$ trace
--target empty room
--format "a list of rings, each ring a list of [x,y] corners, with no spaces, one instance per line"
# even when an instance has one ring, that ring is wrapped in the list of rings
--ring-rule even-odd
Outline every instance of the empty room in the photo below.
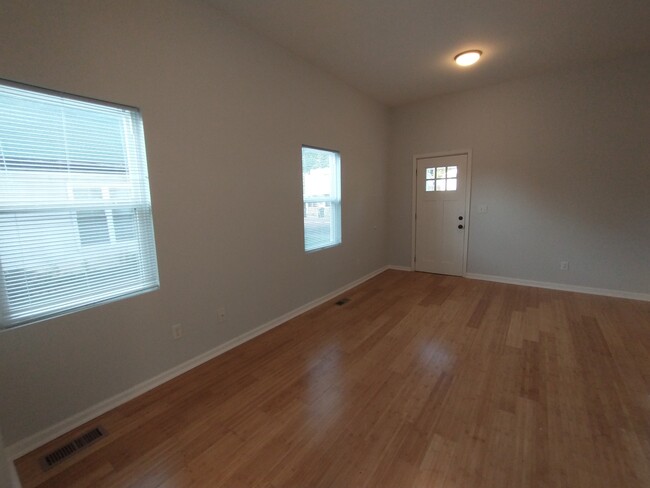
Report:
[[[0,487],[212,487],[642,488],[650,486],[650,3],[633,1],[577,0],[471,2],[419,0],[3,0],[0,5]]]

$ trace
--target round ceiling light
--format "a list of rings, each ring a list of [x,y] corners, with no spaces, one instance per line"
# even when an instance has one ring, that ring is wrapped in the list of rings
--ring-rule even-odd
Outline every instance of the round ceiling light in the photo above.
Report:
[[[460,53],[454,57],[456,63],[461,66],[470,66],[478,61],[482,54],[481,50],[471,50]]]

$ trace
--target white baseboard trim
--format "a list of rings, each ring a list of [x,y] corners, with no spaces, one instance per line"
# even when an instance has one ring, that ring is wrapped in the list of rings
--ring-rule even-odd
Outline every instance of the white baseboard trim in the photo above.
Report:
[[[463,276],[467,278],[501,283],[518,285],[573,292],[613,297],[631,299],[643,301],[650,301],[650,294],[588,287],[556,283],[544,282],[505,277],[500,276],[471,273],[467,273]]]
[[[390,269],[402,271],[413,271],[412,267],[393,265],[389,265],[385,268]]]
[[[13,488],[21,488],[22,486],[20,482],[18,474],[15,466],[13,462],[14,461],[9,461],[9,465],[10,487]],[[8,456],[7,459],[9,459]]]
[[[0,462],[6,462],[6,466],[9,484],[6,488],[21,488],[21,484],[19,478],[15,465],[11,459],[10,461],[9,454],[5,448],[4,452],[0,451],[4,456],[0,456]],[[2,484],[6,479],[3,475],[1,480],[0,478],[0,485],[6,486]]]
[[[235,338],[172,368],[152,378],[134,386],[122,392],[45,429],[6,447],[5,451],[8,460],[12,461],[83,424],[172,379],[280,325],[285,322],[322,304],[376,276],[390,267],[384,266],[334,291],[312,301]]]

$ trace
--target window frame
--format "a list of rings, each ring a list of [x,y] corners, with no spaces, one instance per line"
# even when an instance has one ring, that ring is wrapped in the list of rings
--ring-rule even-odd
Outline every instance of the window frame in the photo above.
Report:
[[[306,253],[312,253],[338,246],[342,243],[342,229],[341,166],[341,158],[340,151],[316,146],[302,144],[301,149],[301,161],[303,189],[303,248]],[[308,196],[305,195],[305,150],[310,150],[330,153],[334,163],[334,170],[330,176],[330,195]],[[308,224],[307,220],[308,204],[322,204],[326,207],[329,203],[331,213],[330,218],[330,238],[328,242],[321,245],[308,246]]]
[[[67,158],[53,163],[39,158],[39,147],[46,136],[39,138],[19,124],[8,126],[18,134],[16,140],[5,134],[6,139],[15,145],[27,136],[36,140],[34,147],[15,152],[0,153],[0,183],[16,193],[0,202],[0,237],[9,242],[3,252],[0,247],[0,331],[34,323],[156,290],[160,288],[153,222],[153,214],[149,185],[143,120],[139,108],[0,79],[0,88],[8,87],[3,93],[11,97],[10,89],[25,90],[25,101],[31,96],[61,111],[62,127],[66,125],[63,109],[69,104],[83,116],[90,117],[104,107],[115,113],[115,130],[124,145],[122,155],[109,153],[115,160]],[[65,222],[65,239],[60,242],[55,238],[44,238],[44,248],[57,257],[35,257],[13,234],[17,232],[44,232],[57,222]],[[119,239],[115,214],[127,210],[134,212],[133,238]],[[103,212],[108,240],[87,241],[97,231],[84,220],[84,211],[87,217],[93,212]],[[46,291],[39,290],[45,298],[23,297],[22,287],[36,286],[27,275],[43,275]],[[112,133],[101,132],[83,136],[86,145],[107,143]],[[45,184],[52,197],[34,197],[26,183],[37,186]],[[21,270],[9,256],[9,252],[22,252],[28,262]],[[66,294],[54,289],[57,280],[75,280]],[[41,222],[25,228],[25,212],[33,212]],[[38,110],[25,105],[24,112],[18,111],[17,119],[38,114]],[[47,266],[54,265],[60,270],[61,278],[47,277]],[[75,190],[97,190],[101,196],[77,196]],[[111,197],[111,191],[129,190],[128,196]],[[17,272],[24,274],[23,281],[13,282]],[[17,100],[10,105],[14,109],[23,109]],[[135,272],[125,263],[134,263],[138,266]],[[83,280],[76,276],[80,273],[92,276]],[[6,223],[10,220],[15,221],[14,230]],[[99,119],[103,125],[110,119]],[[8,219],[3,225],[3,213]],[[109,280],[102,277],[108,272]],[[76,238],[77,246],[71,245]]]

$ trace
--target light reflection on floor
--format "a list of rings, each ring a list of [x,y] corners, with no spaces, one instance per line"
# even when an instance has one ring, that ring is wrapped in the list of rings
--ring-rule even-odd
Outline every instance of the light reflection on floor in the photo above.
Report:
[[[421,345],[420,350],[420,359],[423,365],[429,369],[433,369],[445,371],[450,371],[456,360],[455,356],[444,344],[437,342],[428,342]]]
[[[306,393],[306,398],[308,417],[308,422],[313,425],[318,432],[325,432],[327,425],[337,421],[342,412],[343,397],[342,393],[345,388],[344,379],[342,372],[342,352],[338,345],[329,343],[312,355],[308,361],[309,366]]]

